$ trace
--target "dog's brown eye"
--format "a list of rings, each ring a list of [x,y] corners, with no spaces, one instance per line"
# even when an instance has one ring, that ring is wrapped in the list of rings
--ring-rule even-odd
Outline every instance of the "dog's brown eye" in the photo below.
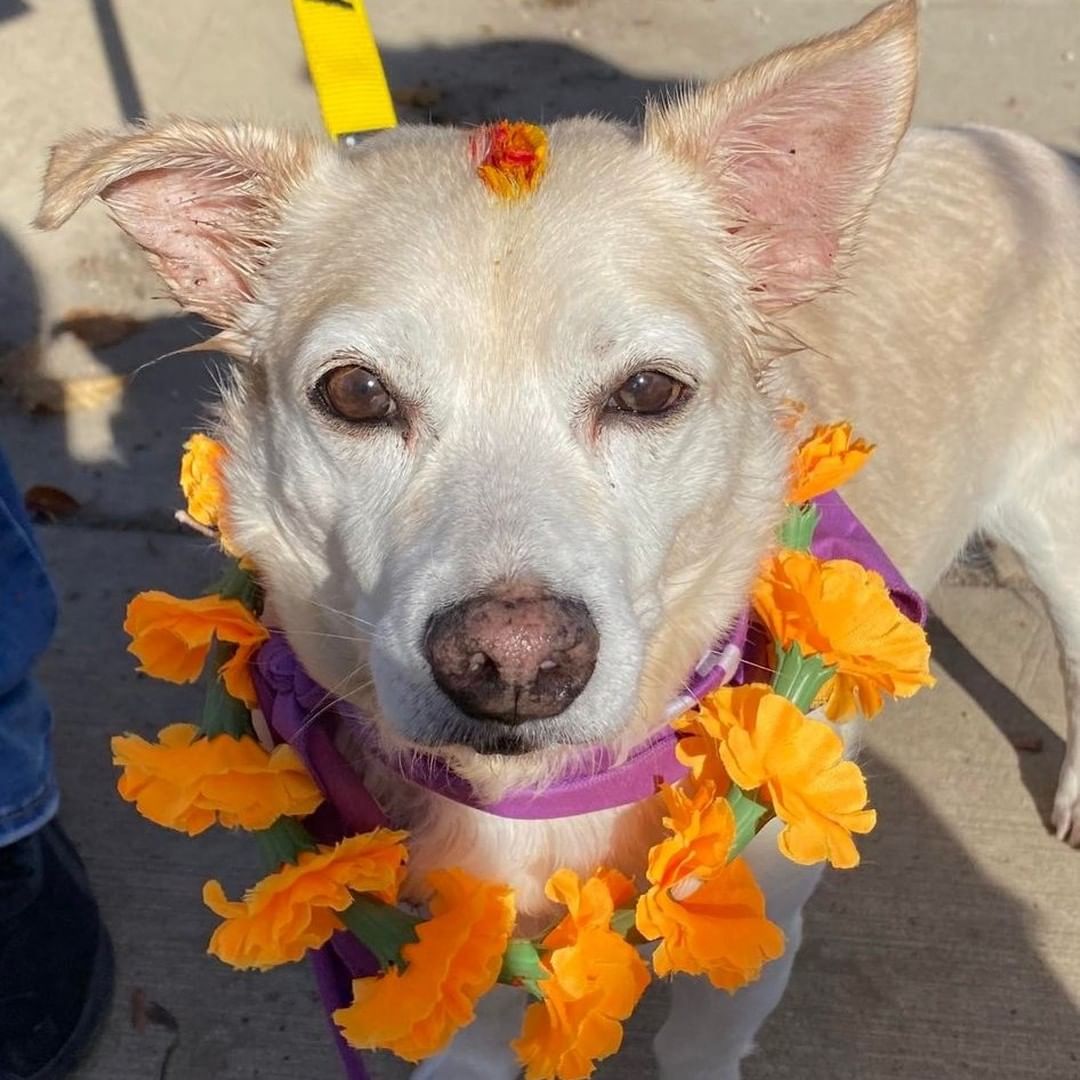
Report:
[[[326,406],[337,415],[349,421],[375,423],[389,419],[396,412],[396,403],[380,379],[372,371],[357,365],[335,368],[324,376],[319,383],[319,393]]]
[[[643,415],[653,415],[667,412],[677,404],[688,390],[687,386],[670,375],[654,370],[646,370],[635,373],[609,398],[608,409]]]

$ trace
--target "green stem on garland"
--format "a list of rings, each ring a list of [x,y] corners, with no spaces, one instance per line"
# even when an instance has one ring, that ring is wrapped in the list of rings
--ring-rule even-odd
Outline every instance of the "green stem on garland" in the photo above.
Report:
[[[773,816],[771,810],[756,801],[744,790],[733,784],[726,797],[732,810],[735,821],[735,835],[728,856],[729,863],[738,857],[763,824]]]
[[[611,920],[611,929],[618,934],[625,938],[635,926],[636,912],[635,908],[616,909]]]
[[[402,949],[407,945],[417,941],[416,925],[423,920],[397,907],[365,894],[353,893],[353,903],[338,915],[352,933],[377,959],[381,968],[402,965]]]
[[[226,642],[216,641],[211,653],[209,678],[204,703],[201,727],[204,734],[209,737],[225,733],[236,738],[253,735],[249,708],[245,704],[228,693],[218,672],[223,664],[231,658],[237,646]]]
[[[318,852],[318,846],[315,841],[298,820],[282,815],[268,829],[254,831],[267,864],[271,871],[277,871],[286,863],[294,864],[298,862],[300,854],[304,852]]]
[[[797,551],[809,551],[816,527],[820,519],[820,512],[813,503],[789,505],[784,520],[778,530],[778,538],[780,545],[784,548]]]
[[[793,644],[786,649],[778,649],[778,665],[772,685],[774,691],[792,702],[803,712],[809,711],[821,690],[835,674],[835,668],[824,664],[819,656],[804,656],[797,644]]]
[[[612,930],[624,937],[629,944],[639,946],[647,943],[647,939],[643,937],[636,927],[636,907],[615,910],[610,924]]]
[[[525,987],[531,995],[539,999],[543,997],[538,985],[541,981],[549,977],[549,972],[542,966],[538,949],[532,941],[521,939],[513,939],[507,945],[498,979],[502,983]]]
[[[260,586],[252,573],[244,568],[243,570],[238,562],[231,565],[225,572],[214,591],[224,599],[236,599],[256,615],[261,614],[262,598]]]

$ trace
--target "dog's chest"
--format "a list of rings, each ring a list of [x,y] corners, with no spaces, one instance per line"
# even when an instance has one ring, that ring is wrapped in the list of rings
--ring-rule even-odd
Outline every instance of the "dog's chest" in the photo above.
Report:
[[[661,836],[660,817],[652,799],[625,807],[557,819],[527,820],[504,818],[469,807],[407,783],[381,770],[369,769],[364,779],[395,827],[409,830],[409,861],[406,889],[409,898],[422,899],[426,891],[423,881],[428,871],[454,865],[486,880],[503,882],[513,887],[520,917],[542,924],[554,909],[543,893],[546,881],[556,870],[566,866],[585,876],[602,867],[615,867],[632,876],[641,875],[648,850]]]

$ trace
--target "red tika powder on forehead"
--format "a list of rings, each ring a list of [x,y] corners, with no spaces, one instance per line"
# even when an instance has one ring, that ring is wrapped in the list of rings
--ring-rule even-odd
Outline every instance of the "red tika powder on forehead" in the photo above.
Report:
[[[509,200],[518,199],[534,191],[546,169],[548,145],[547,135],[541,127],[528,123],[503,120],[479,129],[471,136],[469,147],[470,158],[476,166],[479,177],[491,191],[501,198]]]

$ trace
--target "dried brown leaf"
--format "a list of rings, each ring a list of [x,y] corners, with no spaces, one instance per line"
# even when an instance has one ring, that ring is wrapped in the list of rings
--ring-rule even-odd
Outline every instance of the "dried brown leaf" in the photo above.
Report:
[[[52,522],[70,517],[79,511],[81,505],[79,501],[67,492],[59,488],[48,485],[34,485],[25,492],[24,504],[28,513],[37,518]]]

